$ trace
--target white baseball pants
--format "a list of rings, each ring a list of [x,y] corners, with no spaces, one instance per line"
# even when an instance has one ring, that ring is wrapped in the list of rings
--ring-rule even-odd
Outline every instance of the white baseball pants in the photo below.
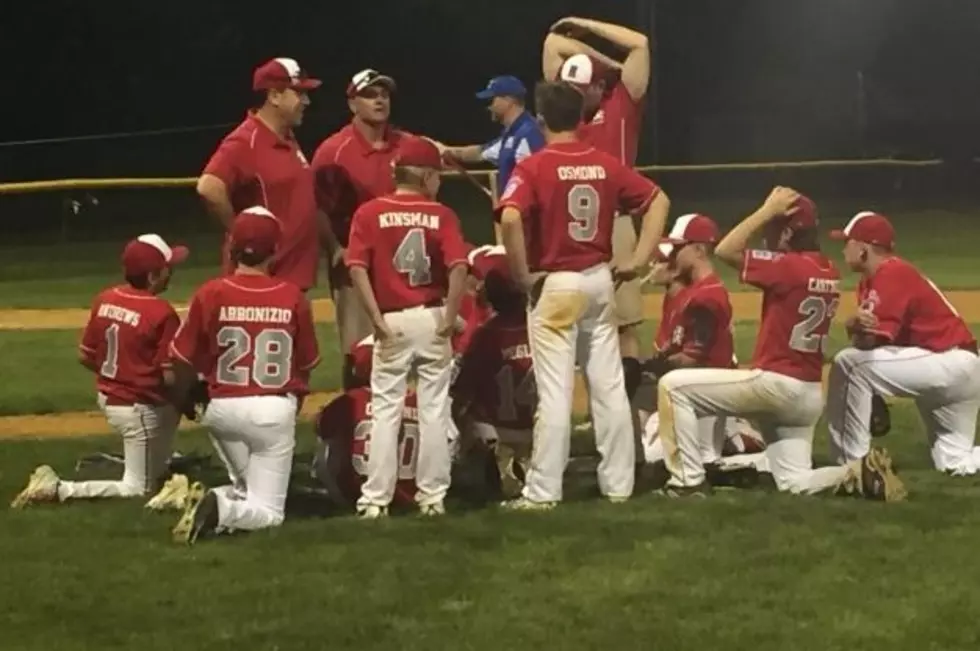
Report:
[[[453,430],[450,411],[449,390],[452,371],[452,352],[449,338],[437,336],[437,331],[442,318],[442,308],[419,307],[385,314],[384,319],[395,335],[394,339],[374,344],[371,384],[372,394],[371,404],[373,423],[367,463],[367,476],[362,486],[358,507],[387,506],[393,498],[398,476],[398,439],[409,375],[414,371],[417,375],[419,442],[416,472],[416,502],[421,506],[442,502],[448,492],[451,478],[451,451],[449,439]]]
[[[699,435],[702,464],[711,464],[721,462],[723,455],[725,444],[728,440],[738,436],[749,427],[746,422],[738,418],[723,416],[708,416],[698,420]],[[662,442],[659,435],[659,413],[653,413],[645,420],[642,438],[642,444],[645,462],[649,464],[656,463],[664,460],[665,455]]]
[[[844,466],[813,469],[811,455],[814,429],[823,409],[822,385],[818,382],[805,382],[782,374],[759,370],[717,369],[679,369],[666,374],[658,383],[658,411],[660,415],[660,437],[664,444],[666,466],[671,475],[669,485],[679,487],[695,487],[706,481],[702,459],[699,419],[711,415],[738,416],[753,421],[767,444],[766,461],[779,490],[794,493],[813,494],[836,488],[853,472]]]
[[[218,531],[254,530],[281,525],[285,517],[285,507],[295,445],[295,433],[297,401],[294,396],[258,396],[211,399],[201,423],[211,431],[212,439],[219,456],[225,464],[232,484],[213,489],[218,499],[219,518]]]
[[[974,475],[980,466],[980,449],[974,446],[978,409],[980,405],[980,359],[970,351],[958,349],[937,353],[914,347],[884,346],[869,350],[845,348],[836,355],[829,377],[827,415],[832,457],[840,463],[859,459],[868,453],[871,441],[869,426],[873,393],[889,397],[913,397],[926,427],[934,468],[957,475]]]
[[[98,403],[112,429],[123,438],[124,474],[120,481],[86,481],[82,482],[64,481],[59,484],[59,500],[122,497],[134,497],[154,494],[159,488],[167,472],[180,415],[173,406],[140,404],[128,405],[107,405],[105,395],[99,394]]]
[[[582,272],[555,272],[547,275],[538,298],[528,315],[529,339],[539,400],[533,433],[531,462],[523,495],[526,499],[537,502],[556,502],[563,498],[563,474],[569,458],[572,408],[576,360],[585,373],[597,448],[600,456],[597,472],[600,493],[609,497],[629,497],[633,492],[635,447],[632,417],[624,383],[617,331],[613,311],[614,284],[607,265],[598,265]]]

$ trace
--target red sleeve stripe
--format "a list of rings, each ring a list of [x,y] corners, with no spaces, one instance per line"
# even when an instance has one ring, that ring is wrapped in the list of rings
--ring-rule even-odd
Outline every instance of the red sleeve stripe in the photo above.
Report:
[[[300,370],[303,371],[309,370],[313,368],[318,365],[322,358],[318,355],[316,358],[307,364],[300,367]]]
[[[368,262],[363,260],[351,260],[346,262],[347,266],[350,267],[356,266],[358,267],[369,268],[370,266]]]
[[[446,268],[450,268],[461,265],[468,265],[468,261],[466,257],[455,259],[446,262]]]
[[[85,344],[79,344],[78,348],[82,351],[88,353],[95,353],[98,351],[97,350],[84,345]]]
[[[170,351],[172,355],[180,359],[180,360],[188,365],[193,366],[192,362],[188,358],[188,356],[184,354],[177,348],[175,343],[171,343],[170,347]]]
[[[631,214],[635,216],[639,216],[643,214],[648,210],[650,205],[661,192],[661,188],[655,185],[651,193]]]
[[[875,336],[882,337],[890,341],[894,340],[894,335],[888,332],[876,329],[870,329],[863,331],[867,334],[870,334]]]
[[[501,212],[506,208],[511,208],[517,210],[518,212],[522,211],[520,205],[515,202],[511,200],[506,200],[497,204],[496,211]]]
[[[742,255],[743,256],[742,267],[740,273],[740,280],[742,283],[746,283],[749,262],[750,256],[748,250],[743,250]]]

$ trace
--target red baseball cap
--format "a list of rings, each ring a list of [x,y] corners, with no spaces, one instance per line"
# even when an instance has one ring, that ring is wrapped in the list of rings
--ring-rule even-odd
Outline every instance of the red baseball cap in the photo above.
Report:
[[[281,225],[279,221],[272,213],[262,206],[253,206],[240,213],[233,222],[230,230],[231,248],[246,253],[270,256],[274,253],[281,237]]]
[[[296,60],[289,58],[275,58],[259,66],[253,73],[253,90],[257,91],[264,90],[281,90],[288,88],[299,90],[313,90],[320,87],[322,81],[308,77]]]
[[[586,54],[577,54],[571,56],[564,61],[559,72],[558,81],[564,81],[580,88],[587,87],[602,80],[608,75],[609,67],[596,58]]]
[[[847,224],[844,228],[831,231],[830,238],[837,240],[855,240],[861,242],[885,247],[890,249],[894,246],[895,234],[894,228],[887,217],[872,211],[864,211],[856,214]]]
[[[717,225],[711,218],[701,214],[692,213],[681,216],[677,219],[667,236],[663,241],[671,244],[678,245],[693,243],[703,243],[712,244],[717,242],[719,238],[719,230]]]
[[[395,165],[423,167],[438,169],[442,169],[442,158],[436,146],[422,138],[416,137],[402,138],[399,144],[395,161]]]
[[[179,245],[171,247],[163,238],[155,234],[144,234],[128,242],[122,253],[122,262],[126,276],[136,276],[159,271],[167,267],[182,263],[189,256],[189,249],[185,246]]]
[[[509,268],[505,254],[505,248],[501,245],[485,245],[471,249],[468,255],[468,261],[472,274],[480,280],[485,280],[490,273],[498,273],[510,277]]]
[[[396,83],[392,77],[381,73],[374,69],[367,68],[353,75],[347,87],[346,93],[349,98],[356,96],[362,91],[371,86],[378,85],[384,86],[391,92],[396,91]]]
[[[818,213],[815,203],[809,198],[803,195],[800,195],[793,207],[797,208],[796,212],[788,216],[789,221],[788,225],[793,229],[811,228],[816,227],[819,222]]]

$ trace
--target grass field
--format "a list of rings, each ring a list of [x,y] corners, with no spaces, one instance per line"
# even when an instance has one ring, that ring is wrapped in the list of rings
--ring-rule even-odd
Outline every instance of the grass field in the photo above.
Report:
[[[0,559],[7,576],[0,594],[0,650],[216,649],[609,649],[875,649],[975,649],[980,643],[980,563],[976,561],[980,527],[980,478],[948,478],[932,471],[921,427],[912,404],[899,401],[893,408],[893,430],[885,440],[912,492],[907,504],[886,505],[834,498],[794,498],[762,491],[722,492],[701,503],[665,501],[642,490],[626,505],[610,505],[596,500],[588,437],[574,441],[580,458],[568,473],[570,501],[551,514],[513,514],[456,503],[453,516],[434,522],[404,516],[370,524],[332,513],[308,496],[291,497],[287,525],[277,531],[217,540],[186,549],[168,542],[174,517],[144,513],[140,503],[88,503],[15,512],[0,508]],[[0,415],[59,413],[93,408],[92,380],[75,361],[76,330],[0,331],[5,381],[0,387]],[[0,308],[85,307],[95,291],[114,280],[119,243],[0,250]],[[968,216],[918,213],[897,218],[901,250],[944,288],[980,289]],[[119,450],[118,440],[102,436],[49,439],[25,435],[0,441],[0,495],[12,498],[36,463],[46,462],[70,477],[77,458],[95,450]],[[184,301],[195,283],[212,273],[216,258],[206,239],[193,243],[203,254],[178,276],[170,298]],[[317,327],[326,358],[312,380],[316,390],[335,390],[339,378],[333,326],[325,322]],[[740,319],[736,331],[739,357],[748,360],[756,328],[751,316]],[[191,429],[180,434],[179,449],[211,453],[204,432]],[[302,427],[295,479],[301,484],[313,439],[308,424]],[[826,462],[823,426],[814,447],[817,463]],[[220,479],[217,459],[202,478]],[[834,332],[834,348],[844,341],[840,330]]]

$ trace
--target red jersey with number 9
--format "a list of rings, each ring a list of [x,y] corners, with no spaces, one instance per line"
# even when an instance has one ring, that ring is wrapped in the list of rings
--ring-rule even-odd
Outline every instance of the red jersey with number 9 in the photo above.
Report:
[[[497,314],[476,331],[461,361],[459,375],[453,388],[453,400],[468,405],[468,413],[472,419],[499,427],[519,430],[532,429],[537,397],[525,315],[522,311],[514,314]]]
[[[372,425],[371,406],[371,391],[364,387],[349,390],[326,405],[317,417],[316,426],[317,436],[328,446],[327,457],[327,468],[343,497],[352,502],[358,498],[366,475]],[[414,391],[408,389],[402,414],[402,424],[399,436],[398,479],[392,503],[400,506],[413,505],[416,491],[415,476],[418,448],[417,398]]]
[[[779,373],[807,382],[821,382],[825,345],[840,298],[839,286],[840,274],[831,260],[819,252],[779,252],[764,250],[746,250],[744,255],[740,281],[763,289],[762,315],[751,367]]]
[[[79,345],[80,353],[90,364],[98,367],[97,390],[106,396],[110,404],[161,404],[165,402],[162,390],[162,367],[168,363],[170,343],[180,324],[180,320],[172,306],[165,300],[149,292],[124,285],[103,290],[95,299]]]
[[[301,290],[294,284],[264,275],[235,274],[208,281],[194,293],[188,313],[171,346],[171,355],[191,366],[206,377],[211,398],[220,398],[292,394],[300,396],[308,393],[309,373],[320,361],[310,305]]]
[[[860,280],[857,292],[859,306],[872,312],[878,319],[877,327],[872,333],[884,338],[892,345],[916,347],[935,352],[942,352],[956,348],[976,350],[976,340],[966,323],[938,287],[910,263],[898,257],[890,257],[881,263],[872,276]]]
[[[529,266],[531,271],[580,271],[610,261],[612,254],[612,231],[616,213],[643,214],[660,190],[654,182],[628,167],[612,156],[584,143],[576,141],[550,144],[518,163],[498,203],[497,212],[509,207],[520,212],[523,220]]]
[[[404,193],[375,198],[361,205],[354,214],[345,261],[348,267],[359,266],[368,270],[376,300],[382,313],[427,305],[435,305],[445,299],[448,283],[448,272],[454,266],[466,264],[467,247],[464,243],[458,217],[451,208],[417,194]]]

